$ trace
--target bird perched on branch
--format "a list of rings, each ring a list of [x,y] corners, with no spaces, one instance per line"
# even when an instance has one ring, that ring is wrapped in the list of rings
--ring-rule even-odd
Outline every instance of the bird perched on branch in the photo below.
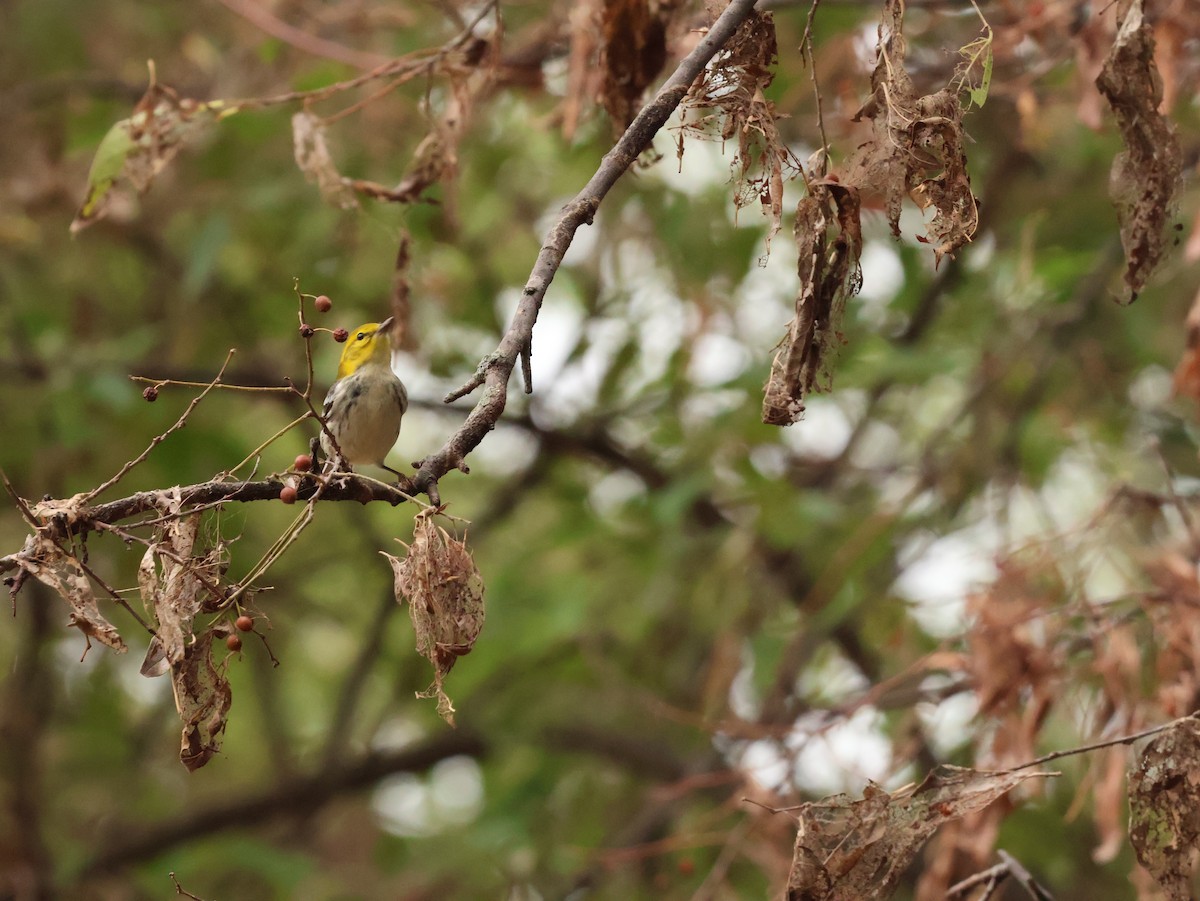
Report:
[[[336,464],[338,453],[351,465],[375,464],[400,477],[400,473],[386,465],[384,460],[396,441],[408,402],[406,387],[391,369],[391,346],[388,334],[394,319],[390,317],[379,323],[366,323],[349,333],[338,367],[337,378],[325,398],[323,416],[327,430],[322,428],[320,443],[324,456]]]

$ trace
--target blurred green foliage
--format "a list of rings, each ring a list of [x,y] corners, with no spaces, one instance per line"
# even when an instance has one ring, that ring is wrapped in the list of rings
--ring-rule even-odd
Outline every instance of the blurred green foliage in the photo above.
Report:
[[[787,432],[760,424],[761,385],[792,308],[796,277],[786,228],[762,266],[764,228],[749,208],[734,222],[728,164],[718,144],[688,139],[679,173],[671,134],[655,141],[664,158],[623,178],[556,277],[534,338],[534,394],[513,387],[505,420],[441,491],[452,512],[475,521],[466,533],[487,585],[487,627],[447,682],[470,763],[345,782],[360,761],[447,735],[432,703],[413,698],[431,680],[379,552],[410,538],[413,509],[328,503],[252,601],[279,668],[253,634],[228,662],[234,700],[222,753],[191,775],[176,760],[179,726],[167,682],[137,675],[146,636],[117,608],[109,613],[133,648],[121,658],[63,628],[67,608],[30,581],[0,635],[0,898],[173,898],[172,871],[186,891],[212,899],[555,898],[753,898],[778,889],[791,857],[790,821],[740,802],[745,795],[785,803],[918,778],[930,762],[972,763],[987,723],[970,715],[933,727],[936,699],[882,711],[874,731],[893,752],[853,754],[832,743],[815,775],[791,765],[849,717],[844,705],[936,649],[960,646],[961,602],[940,608],[901,578],[930,542],[1004,520],[1017,491],[1071,509],[1124,483],[1160,488],[1166,472],[1195,473],[1194,407],[1168,395],[1199,270],[1177,257],[1131,309],[1109,300],[1121,265],[1106,185],[1117,138],[1077,124],[1076,86],[1056,73],[1036,84],[1036,129],[1017,124],[1017,90],[998,61],[987,106],[968,116],[972,175],[985,217],[976,243],[936,272],[927,246],[889,236],[882,214],[868,214],[866,241],[888,261],[864,272],[868,296],[849,303],[830,394]],[[573,141],[558,129],[565,48],[544,64],[551,90],[502,85],[479,100],[458,150],[458,176],[410,207],[366,202],[351,214],[326,207],[293,163],[289,106],[240,113],[210,128],[170,164],[144,197],[120,200],[109,219],[69,237],[93,151],[111,123],[130,114],[154,58],[160,81],[195,99],[252,97],[325,86],[356,73],[266,36],[222,5],[14,0],[0,14],[0,172],[0,464],[22,497],[69,496],[104,481],[176,420],[194,392],[169,386],[149,405],[130,374],[206,382],[236,347],[226,382],[276,385],[307,376],[291,284],[334,298],[320,325],[349,327],[385,312],[401,231],[412,235],[415,350],[395,362],[414,399],[392,465],[435,451],[469,407],[439,403],[496,343],[555,211],[587,181],[612,139],[608,121],[590,108]],[[274,395],[216,393],[106,497],[202,481],[233,466],[303,409]],[[1021,803],[1003,827],[1002,843],[1064,897],[1121,898],[1131,853],[1097,865],[1089,806],[1070,823],[1064,815],[1088,770],[1083,763]],[[394,184],[446,96],[437,79],[410,83],[331,127],[332,149],[344,174]],[[343,44],[390,55],[438,45],[458,32],[443,4],[289,4],[271,9]],[[781,3],[779,72],[772,88],[786,138],[803,160],[817,143],[809,74],[796,57],[808,9]],[[236,539],[231,573],[245,572],[296,513],[278,503],[230,506],[206,526]],[[817,15],[818,73],[875,19],[871,5],[837,4]],[[115,586],[134,587],[141,551],[103,534],[88,541],[93,567]],[[863,81],[827,84],[826,121],[838,156],[853,150],[852,104],[866,94]],[[565,18],[568,5],[504,4],[508,42],[522,47]],[[961,25],[932,11],[909,37],[919,47],[952,46]],[[258,474],[284,471],[312,433],[293,431],[263,453]],[[1064,708],[1047,734],[1056,747],[1084,742],[1094,724]],[[27,528],[11,504],[0,515],[0,555],[20,550]],[[322,332],[314,343],[319,397],[339,350]],[[1185,144],[1196,150],[1196,110],[1181,113]],[[1058,519],[1010,523],[1015,541]],[[971,587],[950,569],[943,578],[960,599]]]

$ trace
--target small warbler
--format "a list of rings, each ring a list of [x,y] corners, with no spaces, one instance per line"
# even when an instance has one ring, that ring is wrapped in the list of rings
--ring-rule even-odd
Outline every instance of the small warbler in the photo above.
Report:
[[[406,387],[391,369],[391,348],[388,334],[394,318],[390,317],[382,322],[363,324],[350,333],[339,362],[337,377],[324,400],[323,419],[337,446],[335,450],[325,429],[320,434],[321,448],[327,459],[336,464],[338,449],[348,464],[375,464],[400,477],[399,472],[385,465],[384,459],[395,443],[408,402]]]

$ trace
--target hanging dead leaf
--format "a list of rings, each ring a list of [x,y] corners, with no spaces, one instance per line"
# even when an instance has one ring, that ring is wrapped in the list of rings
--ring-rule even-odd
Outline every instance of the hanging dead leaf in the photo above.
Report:
[[[212,658],[214,638],[224,638],[229,629],[228,624],[223,623],[196,636],[190,645],[184,648],[181,659],[172,665],[172,684],[176,708],[183,723],[180,759],[188,770],[193,771],[205,765],[220,750],[220,736],[226,725],[226,717],[232,702],[232,692],[224,672],[224,665],[215,663]]]
[[[149,87],[129,118],[119,121],[110,128],[98,147],[89,172],[87,194],[70,227],[72,235],[105,217],[112,190],[124,179],[139,193],[144,193],[156,177],[182,148],[184,140],[194,135],[202,128],[238,111],[239,107],[220,100],[201,102],[181,97],[169,87],[156,83],[154,66],[151,62]]]
[[[466,545],[435,524],[432,512],[427,510],[417,515],[414,522],[414,538],[404,559],[384,553],[394,569],[396,601],[402,603],[407,599],[416,637],[416,649],[434,666],[434,684],[419,697],[437,697],[439,714],[453,726],[454,707],[443,687],[445,678],[460,657],[470,652],[482,629],[485,614],[483,581]]]
[[[1194,897],[1197,856],[1200,845],[1200,770],[1195,762],[1200,758],[1200,721],[1193,717],[1181,721],[1154,737],[1141,753],[1137,768],[1129,774],[1130,839],[1138,859],[1162,886],[1171,901],[1186,901]]]
[[[1143,0],[1133,0],[1095,84],[1112,107],[1126,149],[1113,160],[1110,176],[1110,192],[1117,210],[1126,261],[1125,282],[1129,290],[1125,303],[1133,302],[1165,255],[1169,246],[1165,233],[1175,205],[1182,172],[1182,155],[1176,130],[1159,108],[1162,100],[1162,84],[1155,64],[1153,27],[1143,16]]]
[[[65,553],[57,544],[40,534],[28,536],[22,551],[15,556],[21,569],[50,588],[67,602],[71,609],[69,625],[78,629],[86,636],[88,649],[92,638],[120,653],[129,650],[116,629],[101,613],[89,579],[77,560]]]
[[[788,426],[802,418],[808,393],[827,388],[830,357],[842,341],[840,325],[847,298],[856,294],[862,285],[859,261],[862,249],[859,194],[856,189],[835,182],[812,181],[809,195],[797,205],[795,228],[800,285],[795,304],[795,312],[775,358],[764,390],[763,423]]]
[[[659,74],[666,60],[666,27],[670,8],[650,0],[604,0],[601,23],[603,39],[600,66],[602,71],[601,100],[618,132],[628,126],[638,111],[643,93]]]
[[[930,774],[917,788],[891,794],[870,782],[860,801],[841,794],[802,806],[793,862],[788,884],[787,901],[865,901],[889,897],[920,848],[941,825],[983,809],[1026,780],[1054,775],[1040,772],[991,773],[946,766]]]
[[[776,34],[772,14],[755,11],[748,17],[691,87],[681,105],[682,133],[700,138],[737,142],[737,152],[731,165],[735,187],[734,201],[737,209],[752,206],[760,206],[769,221],[765,245],[769,254],[772,240],[781,228],[784,183],[800,171],[800,164],[781,137],[777,125],[778,115],[772,102],[766,98],[765,91],[774,79],[773,70],[777,60]],[[689,119],[689,113],[697,113],[699,117]],[[682,137],[678,153],[683,153]]]
[[[848,164],[844,182],[881,196],[894,234],[900,236],[899,222],[903,199],[906,195],[931,216],[926,227],[926,242],[932,245],[937,260],[953,253],[973,238],[979,222],[978,203],[971,189],[965,152],[964,113],[957,87],[950,87],[919,97],[905,68],[906,44],[903,32],[904,3],[900,0],[887,0],[877,39],[878,62],[872,76],[873,93],[853,119],[870,119],[875,137],[863,145]]]
[[[195,554],[194,549],[201,522],[201,514],[195,513],[167,521],[149,545],[139,566],[138,580],[143,602],[152,614],[156,623],[155,636],[144,664],[144,674],[158,675],[182,660],[186,649],[193,639],[193,620],[211,598],[227,561],[226,547],[220,541],[201,554]],[[176,496],[166,512],[178,514],[181,504]],[[155,665],[155,658],[166,663]]]
[[[339,172],[328,147],[325,126],[319,118],[306,109],[292,116],[294,153],[296,164],[309,182],[317,185],[323,200],[332,205],[345,210],[358,208],[358,201],[354,192]]]

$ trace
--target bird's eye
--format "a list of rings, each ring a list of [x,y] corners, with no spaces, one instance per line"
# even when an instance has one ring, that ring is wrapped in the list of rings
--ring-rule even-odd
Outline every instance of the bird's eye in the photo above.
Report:
[[[365,339],[367,333],[363,332],[359,332],[357,335],[357,340],[361,341]]]

